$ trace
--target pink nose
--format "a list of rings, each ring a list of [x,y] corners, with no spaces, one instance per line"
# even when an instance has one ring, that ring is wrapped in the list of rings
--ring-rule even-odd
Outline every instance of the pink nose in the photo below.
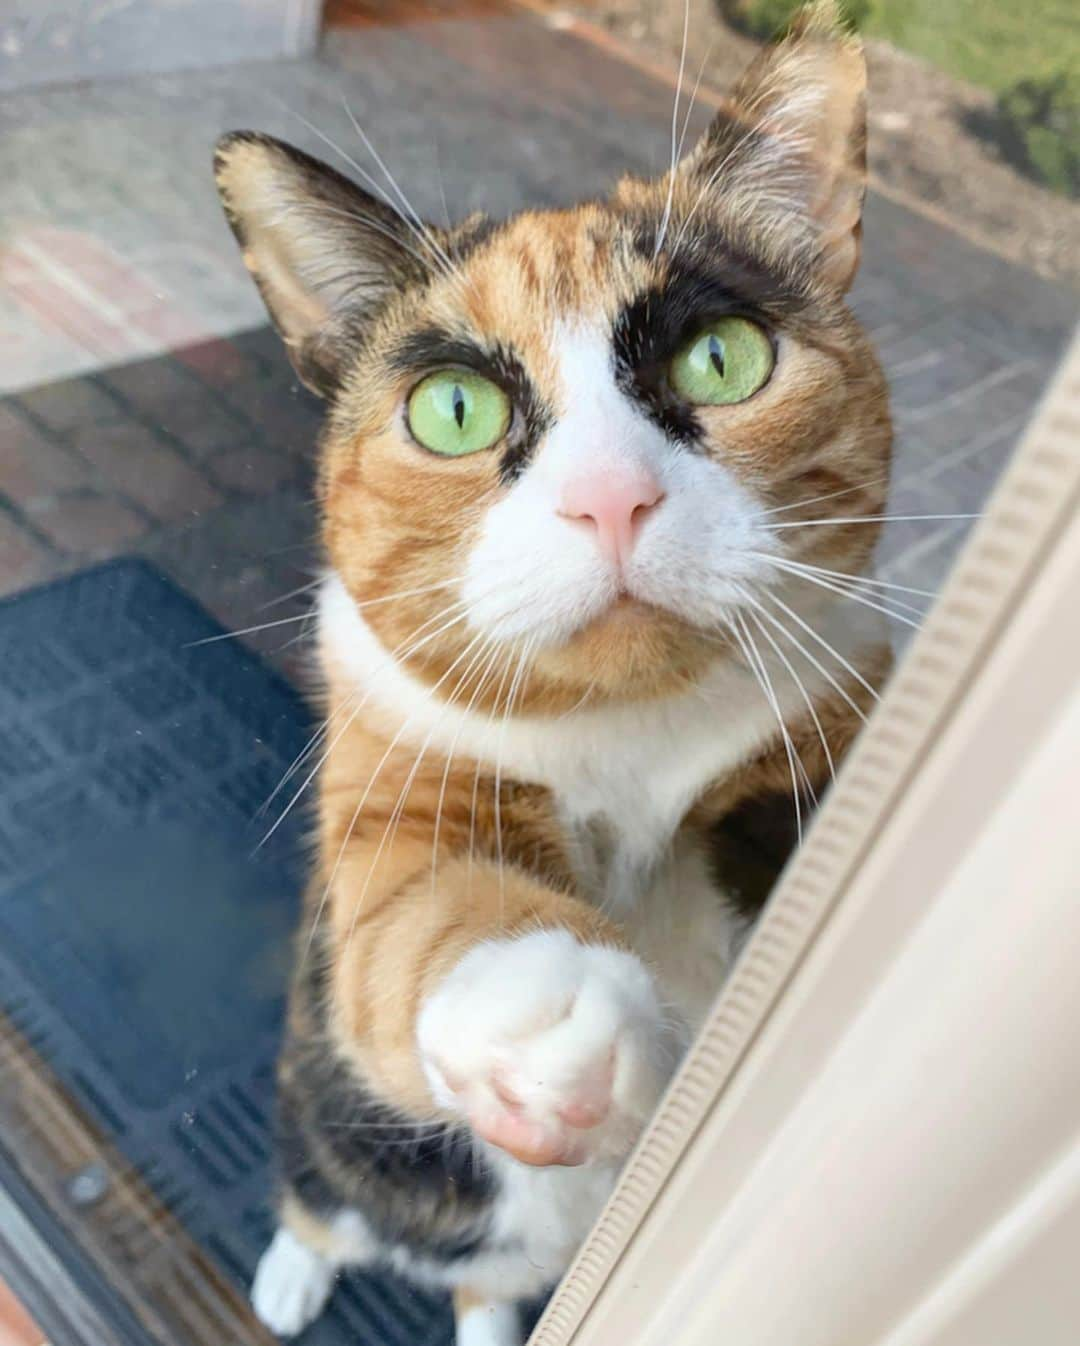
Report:
[[[630,556],[641,522],[664,499],[664,492],[656,480],[646,471],[621,472],[614,471],[590,473],[571,480],[563,489],[559,513],[566,518],[580,520],[595,528],[599,545],[604,555],[616,565],[624,565]]]

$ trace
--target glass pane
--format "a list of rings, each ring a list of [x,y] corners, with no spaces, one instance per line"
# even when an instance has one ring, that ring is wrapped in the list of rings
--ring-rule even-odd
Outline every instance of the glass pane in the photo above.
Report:
[[[850,5],[870,50],[869,183],[852,307],[878,353],[890,391],[895,440],[887,495],[880,425],[838,452],[830,427],[869,366],[847,346],[843,378],[827,362],[838,301],[766,266],[767,209],[801,182],[798,163],[756,180],[744,241],[727,218],[746,141],[675,191],[631,187],[588,228],[543,214],[509,232],[452,223],[605,198],[621,174],[662,175],[698,142],[759,45],[795,8],[781,0],[585,0],[565,10],[537,2],[288,4],[285,0],[154,0],[142,6],[14,0],[0,20],[0,809],[0,1270],[53,1340],[184,1346],[266,1341],[248,1293],[279,1216],[283,1135],[292,1227],[309,1239],[262,1298],[263,1318],[317,1346],[440,1346],[454,1337],[447,1282],[467,1285],[493,1346],[513,1346],[575,1245],[504,1204],[537,1170],[504,1154],[567,1159],[566,1229],[585,1231],[643,1117],[600,1128],[577,1094],[554,1151],[505,1127],[535,1120],[506,1080],[482,1081],[490,1116],[464,1125],[453,1071],[424,1099],[412,1018],[463,944],[453,920],[408,964],[409,922],[380,951],[371,1023],[345,1031],[323,1011],[353,928],[334,893],[372,810],[385,841],[348,879],[353,905],[410,846],[416,862],[401,875],[421,930],[465,854],[484,874],[461,880],[460,927],[491,940],[518,885],[537,885],[513,934],[572,897],[635,949],[668,901],[676,946],[712,969],[693,995],[655,986],[634,1003],[667,1049],[692,1031],[828,778],[794,675],[837,717],[836,764],[853,732],[835,696],[870,707],[842,652],[857,622],[883,617],[890,649],[903,651],[1008,458],[1076,320],[1076,30],[1065,4]],[[367,206],[312,168],[272,184],[259,166],[238,231],[303,375],[340,409],[321,479],[316,445],[326,406],[299,378],[224,221],[211,167],[215,140],[243,127],[289,142],[370,191]],[[455,732],[379,702],[372,671],[322,684],[315,604],[329,564],[345,575],[346,612],[443,704],[455,683],[466,711]],[[685,616],[706,539],[735,535],[706,463],[756,501],[756,536],[809,605],[736,565],[731,614],[707,630]],[[488,563],[504,621],[428,662],[423,638],[481,601],[459,586],[487,514],[505,501],[502,549]],[[689,679],[709,704],[715,658],[750,688],[699,723],[653,712]],[[300,1123],[274,1100],[288,984],[294,966],[316,969],[295,996],[290,1107],[316,1109]],[[406,434],[408,380],[461,366],[427,413],[446,425]],[[801,548],[798,527],[841,526],[850,499],[850,539],[882,531],[875,552]],[[685,512],[652,582],[627,559],[681,500]],[[737,725],[760,726],[713,777],[692,767],[696,752]],[[710,924],[698,928],[675,899],[705,878],[701,809],[711,830]],[[364,1236],[339,1215],[336,1183],[371,1186]],[[564,585],[566,602],[544,631],[512,623]],[[448,264],[465,279],[430,309],[423,282]],[[663,456],[611,490],[631,442]],[[608,1109],[612,1067],[603,1052],[582,1078]],[[749,125],[759,159],[791,148],[782,133]],[[707,336],[684,398],[673,360]],[[363,345],[376,315],[398,365]],[[654,622],[641,644],[603,621]],[[505,439],[502,469],[485,479],[482,457]],[[544,992],[569,975],[555,945]],[[803,734],[785,752],[774,709]],[[381,306],[408,294],[392,334]],[[573,786],[552,784],[563,759],[577,763]],[[497,973],[492,1012],[517,993]],[[398,1026],[377,1027],[394,1004],[412,1006]],[[593,542],[615,568],[595,582]],[[713,567],[700,586],[714,595],[729,581]],[[404,391],[373,409],[383,378]],[[555,1075],[579,1047],[551,1048]],[[516,573],[528,601],[505,598]]]

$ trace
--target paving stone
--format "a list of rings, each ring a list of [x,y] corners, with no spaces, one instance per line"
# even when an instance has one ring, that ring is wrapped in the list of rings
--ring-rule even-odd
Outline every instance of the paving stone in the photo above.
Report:
[[[227,392],[229,402],[241,412],[259,440],[298,455],[307,456],[313,453],[323,414],[321,402],[295,382],[279,383],[268,378],[235,385]]]
[[[89,424],[106,423],[117,418],[120,413],[116,403],[91,380],[75,379],[56,383],[21,394],[20,401],[31,413],[52,430],[67,431]]]
[[[187,455],[199,460],[246,443],[252,438],[253,428],[248,422],[217,402],[201,399],[172,407],[155,423],[178,442]]]
[[[209,170],[208,146],[225,127],[255,124],[351,171],[319,133],[362,160],[344,98],[422,216],[440,219],[444,189],[452,216],[568,201],[601,189],[624,171],[661,170],[667,162],[672,90],[607,54],[517,14],[485,19],[461,11],[438,23],[329,33],[321,57],[36,92],[0,101],[8,130],[0,144],[0,180],[12,187],[0,211],[5,237],[31,223],[36,238],[60,240],[63,264],[96,294],[121,263],[128,268],[124,339],[156,357],[24,394],[41,432],[69,436],[113,489],[109,500],[68,493],[50,514],[52,532],[85,558],[132,547],[155,559],[229,624],[251,625],[282,610],[259,607],[305,580],[304,566],[317,562],[308,473],[322,405],[299,388],[221,216]],[[944,513],[980,509],[1029,416],[1077,313],[1076,296],[966,242],[918,213],[871,193],[866,214],[863,264],[852,302],[877,341],[894,388],[897,431],[893,512]],[[34,370],[82,371],[101,358],[0,295],[0,352],[0,388],[25,388]],[[936,588],[968,527],[961,521],[891,523],[882,542],[881,563],[901,582]],[[58,459],[44,456],[19,471],[35,492],[38,478],[66,493]],[[287,625],[253,638],[283,667],[297,650]]]
[[[148,526],[146,521],[113,496],[84,495],[47,501],[32,513],[33,523],[60,551],[76,556],[85,563],[121,553],[145,533]]]
[[[4,1282],[0,1282],[0,1343],[4,1346],[45,1346],[45,1335],[38,1327],[22,1304]]]
[[[296,463],[287,455],[252,446],[244,446],[215,456],[207,463],[207,470],[217,483],[225,488],[251,495],[262,495],[278,489],[296,475]]]
[[[244,418],[221,401],[207,383],[175,359],[161,357],[109,371],[104,380],[154,429],[160,429],[179,442],[187,453],[197,458],[246,441],[252,436],[250,426]]]
[[[990,430],[985,429],[944,449],[921,445],[917,454],[910,446],[898,460],[901,464],[894,478],[892,508],[908,484],[917,482],[938,501],[946,501],[958,509],[970,508],[979,490],[984,499],[1016,450],[1027,423],[1027,416],[1005,421]],[[951,484],[955,481],[959,490],[955,498],[951,493]]]
[[[189,372],[170,358],[160,357],[112,368],[102,376],[103,383],[120,395],[124,402],[155,418],[167,413],[171,407],[188,403],[194,398],[199,398],[202,390],[199,381]]]
[[[310,583],[317,576],[322,559],[315,538],[315,508],[291,489],[248,500],[235,501],[185,526],[162,530],[147,537],[139,549],[171,576],[177,584],[198,597],[228,629],[239,630],[270,623],[277,623],[243,638],[289,676],[299,671],[309,648],[306,640],[296,641],[305,623],[286,619],[306,611],[303,597],[282,603],[283,596]]]
[[[1006,451],[994,456],[990,461],[959,461],[939,472],[924,488],[925,497],[934,502],[947,501],[950,511],[978,513],[983,512],[1016,445],[1012,443],[1006,446]]]
[[[131,423],[91,428],[76,435],[72,441],[82,454],[101,471],[118,493],[137,504],[160,520],[170,522],[188,519],[221,503],[221,495],[206,477],[171,448],[155,439],[152,433],[141,425]]]
[[[252,359],[234,340],[218,339],[180,348],[173,352],[173,359],[199,376],[204,383],[215,388],[226,388],[240,380],[256,378],[263,374],[262,363]]]
[[[11,514],[0,508],[0,595],[13,593],[43,582],[54,574],[57,567],[56,558]]]
[[[64,492],[69,492],[89,485],[95,476],[91,466],[47,433],[39,430],[18,409],[14,403],[0,403],[0,487],[17,504],[25,508],[37,501]]]
[[[234,333],[230,338],[231,344],[254,363],[264,374],[271,373],[276,376],[287,377],[289,368],[288,362],[283,350],[280,337],[271,326],[262,324],[250,330]]]
[[[970,396],[983,385],[990,387],[1030,371],[1030,364],[1005,364],[997,353],[966,340],[959,334],[939,335],[931,328],[907,337],[884,352],[894,404],[901,408],[909,408],[916,417],[923,418],[936,414],[949,398]]]
[[[926,326],[929,318],[933,322],[944,310],[944,305],[937,305],[928,313],[927,298],[915,290],[902,284],[902,278],[887,271],[872,271],[864,269],[852,293],[852,307],[879,349],[888,341],[899,339]]]

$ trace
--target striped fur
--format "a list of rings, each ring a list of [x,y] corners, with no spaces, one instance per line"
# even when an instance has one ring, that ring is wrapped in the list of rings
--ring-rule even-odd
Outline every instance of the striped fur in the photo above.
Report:
[[[728,110],[673,173],[657,181],[624,179],[610,196],[565,211],[527,211],[501,223],[474,217],[453,231],[421,229],[300,152],[250,132],[226,137],[218,150],[218,185],[244,254],[301,376],[329,399],[318,483],[329,573],[320,598],[320,660],[328,725],[317,752],[317,847],[281,1068],[282,1229],[259,1270],[255,1306],[273,1328],[296,1331],[322,1307],[336,1266],[379,1259],[457,1294],[462,1342],[513,1346],[518,1332],[509,1303],[544,1291],[562,1272],[737,951],[740,941],[889,668],[877,616],[794,577],[793,561],[856,576],[868,566],[877,527],[844,521],[882,511],[891,433],[883,374],[842,297],[856,269],[865,168],[862,53],[821,3],[747,73]],[[491,450],[452,460],[428,453],[410,438],[403,409],[411,387],[431,369],[473,362],[506,389],[515,409],[507,436]],[[731,312],[753,317],[775,342],[776,368],[762,389],[739,405],[682,407],[663,373],[676,346],[707,320]],[[559,509],[560,490],[584,466],[601,473],[647,470],[660,495],[620,572]]]

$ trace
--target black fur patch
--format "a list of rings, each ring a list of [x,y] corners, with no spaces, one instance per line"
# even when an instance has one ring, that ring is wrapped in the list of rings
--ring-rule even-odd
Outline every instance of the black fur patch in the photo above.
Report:
[[[756,314],[778,324],[813,303],[812,266],[794,239],[791,255],[779,269],[713,223],[705,212],[684,236],[681,223],[672,219],[658,256],[659,263],[664,266],[668,277],[666,287],[675,290],[717,286],[731,296],[740,311],[752,317]],[[653,259],[662,217],[650,215],[632,221],[631,240],[638,255]]]
[[[453,262],[461,263],[467,260],[505,229],[507,222],[481,215],[466,220],[454,228],[447,240],[447,249]]]
[[[467,369],[490,379],[506,392],[514,405],[514,418],[502,449],[500,477],[508,485],[520,474],[540,441],[553,424],[553,413],[540,396],[519,358],[512,350],[501,344],[487,345],[435,327],[416,332],[405,339],[393,357],[393,363],[400,372],[414,374],[419,378],[438,369],[455,367]]]
[[[648,290],[622,309],[615,323],[613,336],[617,384],[675,441],[692,446],[700,443],[704,433],[693,407],[682,401],[670,386],[667,372],[671,359],[703,326],[723,316],[738,315],[752,319],[769,332],[774,324],[770,311],[776,313],[776,297],[772,285],[759,276],[755,285],[746,284],[746,275],[728,276],[722,268],[715,272],[675,261],[665,282]]]
[[[753,919],[760,913],[797,842],[797,829],[792,794],[779,792],[746,800],[713,824],[707,836],[708,858],[714,880],[738,915]],[[804,824],[813,808],[805,795],[801,801]]]
[[[283,337],[289,357],[304,383],[319,395],[334,399],[345,373],[355,359],[373,319],[389,297],[407,287],[428,285],[433,262],[418,251],[411,225],[395,209],[360,188],[330,166],[273,137],[249,131],[235,131],[220,138],[215,151],[215,171],[225,212],[273,321]],[[339,268],[333,275],[315,266],[306,276],[300,266],[294,276],[300,286],[327,304],[331,315],[319,328],[290,320],[290,307],[281,289],[272,282],[271,254],[265,244],[259,245],[259,234],[272,232],[267,210],[249,204],[247,212],[262,228],[254,231],[242,201],[235,200],[229,184],[231,160],[239,147],[257,150],[262,158],[261,174],[267,191],[280,209],[298,216]]]
[[[335,1049],[325,1021],[325,978],[319,970],[318,940],[294,980],[288,1033],[279,1071],[277,1152],[282,1180],[287,1190],[314,1215],[327,1220],[343,1209],[359,1209],[374,1235],[387,1247],[404,1247],[415,1255],[445,1263],[469,1257],[487,1242],[497,1183],[466,1128],[441,1123],[422,1124],[386,1104],[374,1094],[351,1065]]]

